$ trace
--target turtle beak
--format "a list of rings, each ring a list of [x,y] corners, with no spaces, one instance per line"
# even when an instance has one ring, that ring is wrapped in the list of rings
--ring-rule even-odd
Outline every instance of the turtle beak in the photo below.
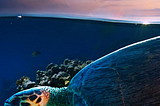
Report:
[[[4,106],[19,106],[20,100],[20,99],[13,95],[14,96],[12,96],[5,101]]]
[[[11,106],[11,105],[8,99],[7,99],[4,104],[4,106]]]

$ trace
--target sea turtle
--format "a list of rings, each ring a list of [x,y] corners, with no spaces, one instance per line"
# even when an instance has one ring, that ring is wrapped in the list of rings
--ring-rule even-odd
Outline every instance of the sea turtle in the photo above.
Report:
[[[130,45],[119,49],[93,62],[84,68],[77,74],[72,78],[68,87],[57,88],[46,86],[42,86],[33,88],[19,92],[15,94],[5,101],[4,106],[159,106],[160,104],[160,36],[153,38],[136,43]]]

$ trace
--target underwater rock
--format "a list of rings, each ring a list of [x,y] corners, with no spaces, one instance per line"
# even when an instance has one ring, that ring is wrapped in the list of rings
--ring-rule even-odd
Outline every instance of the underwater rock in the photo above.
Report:
[[[78,72],[84,67],[88,64],[92,62],[91,60],[87,60],[86,62],[83,62],[79,60],[73,60],[65,59],[63,63],[64,64],[59,65],[51,63],[46,67],[46,71],[41,71],[39,70],[38,69],[36,77],[37,76],[36,80],[38,85],[45,86],[57,87],[61,87],[68,86],[69,82],[74,75]]]
[[[65,65],[66,65],[71,62],[69,59],[65,59],[63,63]]]
[[[68,86],[69,82],[74,76],[77,73],[83,68],[87,65],[92,62],[92,60],[88,60],[85,62],[83,62],[79,60],[73,60],[65,59],[63,63],[64,64],[59,65],[51,63],[46,67],[46,71],[41,71],[39,70],[38,69],[36,77],[37,75],[36,82],[37,80],[37,85],[45,86],[58,87],[64,87]]]
[[[61,87],[68,86],[70,79],[70,75],[63,71],[61,71],[57,74],[55,74],[51,77],[51,81],[49,81],[49,84],[52,86],[57,87]]]
[[[21,79],[16,81],[17,87],[17,91],[20,91],[34,87],[36,87],[37,86],[35,82],[31,81],[30,82],[30,78],[26,77],[23,76]]]
[[[51,63],[46,67],[46,71],[47,70],[51,69],[54,65],[55,64]]]
[[[18,86],[17,89],[19,91],[30,88],[36,86],[43,86],[60,87],[67,87],[70,81],[76,74],[77,73],[83,68],[87,65],[92,62],[92,60],[88,60],[85,62],[83,62],[79,60],[73,60],[65,59],[63,63],[63,64],[58,65],[56,64],[51,63],[46,67],[46,71],[37,70],[36,75],[36,83],[31,81],[30,81],[28,77],[23,77],[19,80],[16,81],[18,82],[16,82]],[[23,85],[22,83],[23,81]]]

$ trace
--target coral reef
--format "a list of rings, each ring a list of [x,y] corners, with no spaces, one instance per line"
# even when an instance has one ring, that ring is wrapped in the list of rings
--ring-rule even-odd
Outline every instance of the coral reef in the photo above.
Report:
[[[46,67],[46,71],[44,71],[38,70],[36,74],[36,83],[31,81],[30,80],[28,77],[23,77],[19,80],[17,80],[16,84],[18,85],[17,89],[18,91],[30,88],[36,86],[43,86],[60,87],[64,87],[68,86],[68,85],[70,81],[74,76],[77,73],[83,68],[87,65],[92,62],[92,60],[88,60],[85,62],[83,62],[79,60],[73,60],[65,59],[63,63],[63,64],[58,65],[56,64],[51,63]]]
[[[30,78],[26,77],[23,76],[21,79],[16,81],[16,83],[18,87],[17,86],[17,91],[20,91],[34,87],[36,87],[37,86],[35,82],[34,81],[30,81]]]
[[[45,85],[55,87],[61,87],[68,86],[69,82],[74,76],[74,75],[87,65],[93,61],[89,60],[83,63],[82,61],[78,60],[73,60],[65,59],[63,63],[64,64],[59,65],[51,63],[46,67],[46,71],[42,71],[38,70],[37,73],[36,80],[38,85],[42,85],[43,86]]]

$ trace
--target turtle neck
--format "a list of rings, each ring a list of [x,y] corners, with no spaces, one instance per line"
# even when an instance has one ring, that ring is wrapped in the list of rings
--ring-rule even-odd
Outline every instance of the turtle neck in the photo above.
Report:
[[[50,87],[49,90],[50,88],[49,93],[50,91],[50,97],[49,101],[46,106],[73,106],[69,103],[72,101],[68,100],[71,98],[69,96],[68,98],[69,94],[67,87],[58,88],[56,87]]]

